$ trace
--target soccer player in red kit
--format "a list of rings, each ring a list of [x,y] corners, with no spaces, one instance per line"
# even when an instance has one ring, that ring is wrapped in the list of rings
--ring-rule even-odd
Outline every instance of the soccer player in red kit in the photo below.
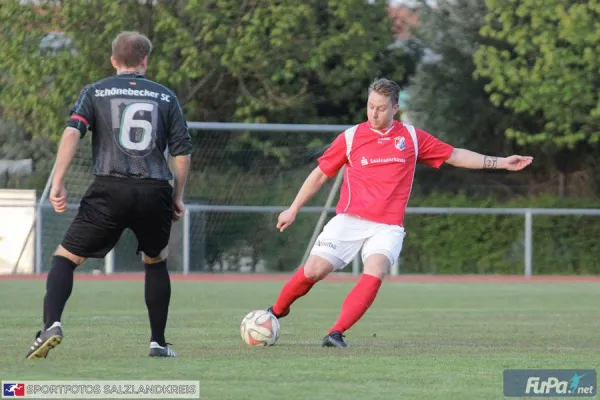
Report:
[[[327,223],[315,242],[307,261],[284,286],[276,302],[267,310],[279,319],[289,314],[291,305],[299,298],[307,294],[314,285],[335,270],[340,270],[353,260],[360,250],[365,272],[344,301],[338,319],[323,340],[322,345],[329,347],[348,347],[344,340],[344,332],[348,330],[362,317],[373,302],[387,272],[400,254],[405,233],[403,221],[412,186],[417,162],[439,169],[444,162],[453,166],[472,169],[503,169],[511,171],[520,171],[532,163],[533,157],[514,155],[504,158],[479,154],[465,149],[456,148],[413,126],[393,119],[399,108],[398,101],[400,89],[395,82],[385,79],[377,79],[369,86],[367,110],[368,121],[355,125],[339,135],[319,159],[318,165],[304,182],[291,206],[279,215],[277,228],[282,232],[293,223],[298,212],[319,190],[326,181],[334,176],[345,166],[344,177],[335,217]]]

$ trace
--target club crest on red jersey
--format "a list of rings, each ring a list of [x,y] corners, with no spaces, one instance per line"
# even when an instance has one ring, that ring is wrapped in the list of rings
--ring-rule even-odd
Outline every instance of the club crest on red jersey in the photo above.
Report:
[[[406,147],[405,138],[403,137],[395,137],[394,142],[395,147],[399,150],[401,151],[405,149]]]

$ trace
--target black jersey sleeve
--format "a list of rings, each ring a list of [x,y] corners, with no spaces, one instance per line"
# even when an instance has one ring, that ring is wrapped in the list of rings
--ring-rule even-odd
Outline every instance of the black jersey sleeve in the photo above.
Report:
[[[191,154],[192,144],[186,120],[179,101],[177,97],[174,97],[170,108],[168,128],[169,130],[168,149],[171,156],[187,155]]]
[[[94,127],[94,108],[91,95],[92,85],[86,85],[81,91],[70,112],[70,118],[66,126],[76,129],[80,131],[82,137],[84,136],[88,129],[93,131]]]

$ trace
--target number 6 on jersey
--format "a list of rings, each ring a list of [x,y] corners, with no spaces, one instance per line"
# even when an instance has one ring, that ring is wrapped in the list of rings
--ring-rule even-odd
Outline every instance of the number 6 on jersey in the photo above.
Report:
[[[154,105],[149,103],[134,103],[127,105],[123,111],[119,133],[119,142],[124,149],[142,151],[147,150],[152,142],[152,134],[153,128],[151,122],[141,119],[134,119],[135,113],[142,111],[147,111],[152,113],[154,109]],[[131,128],[138,128],[142,130],[141,134],[138,136],[139,140],[135,142],[131,140]]]

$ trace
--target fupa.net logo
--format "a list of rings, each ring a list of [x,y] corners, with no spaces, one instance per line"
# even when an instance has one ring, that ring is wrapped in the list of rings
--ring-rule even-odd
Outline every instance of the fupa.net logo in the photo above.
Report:
[[[504,395],[507,397],[595,397],[597,389],[597,371],[592,369],[505,369],[503,377]]]
[[[556,377],[549,377],[545,379],[533,376],[528,378],[525,390],[525,394],[548,395],[582,394],[592,394],[594,391],[594,385],[581,386],[580,381],[586,374],[579,375],[576,371],[571,378],[567,380],[562,380]]]

